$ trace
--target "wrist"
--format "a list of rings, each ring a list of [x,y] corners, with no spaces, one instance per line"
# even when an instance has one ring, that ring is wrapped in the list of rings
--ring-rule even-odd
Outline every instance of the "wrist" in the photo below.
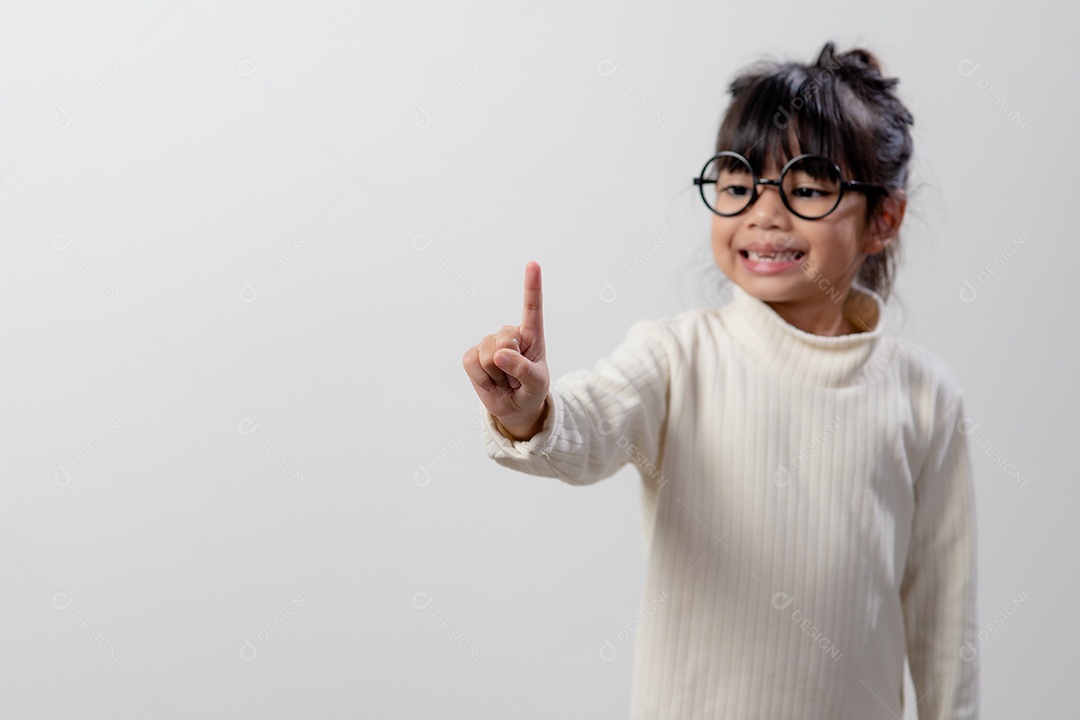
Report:
[[[538,413],[531,418],[524,418],[506,419],[494,416],[496,426],[503,435],[514,441],[523,441],[531,438],[542,430],[546,420],[549,407],[546,401]]]

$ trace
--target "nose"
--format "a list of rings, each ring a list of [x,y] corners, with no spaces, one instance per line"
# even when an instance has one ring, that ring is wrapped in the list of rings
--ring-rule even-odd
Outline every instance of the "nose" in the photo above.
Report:
[[[779,186],[771,184],[758,184],[757,189],[757,196],[749,209],[751,224],[756,225],[763,225],[769,227],[778,225],[788,220],[788,211],[782,200]]]

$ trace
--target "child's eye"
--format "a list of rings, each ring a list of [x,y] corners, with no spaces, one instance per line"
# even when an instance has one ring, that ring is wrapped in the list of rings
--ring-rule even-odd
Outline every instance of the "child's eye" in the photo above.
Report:
[[[828,190],[807,186],[801,186],[794,189],[791,195],[798,198],[812,199],[822,197],[829,194]]]
[[[745,197],[750,194],[751,191],[749,185],[735,184],[728,184],[721,187],[720,191],[735,197]]]

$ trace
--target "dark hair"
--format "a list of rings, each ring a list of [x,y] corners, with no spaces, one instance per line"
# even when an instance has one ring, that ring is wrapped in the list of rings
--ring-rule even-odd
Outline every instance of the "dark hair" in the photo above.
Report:
[[[820,154],[837,162],[846,178],[885,185],[890,192],[907,190],[908,164],[914,150],[908,126],[913,125],[913,116],[892,91],[899,79],[883,77],[881,65],[875,55],[859,47],[837,55],[834,42],[826,42],[813,65],[792,62],[762,61],[744,69],[728,86],[732,99],[719,128],[716,150],[734,150],[744,155],[759,172],[772,160],[780,167],[793,156],[790,140],[796,137],[800,152]],[[891,291],[899,252],[897,236],[882,252],[866,257],[856,281],[887,299]],[[865,220],[869,222],[884,197],[882,193],[868,193]]]

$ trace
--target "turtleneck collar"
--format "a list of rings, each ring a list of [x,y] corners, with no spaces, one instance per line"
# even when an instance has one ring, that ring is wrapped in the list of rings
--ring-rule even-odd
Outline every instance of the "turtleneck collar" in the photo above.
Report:
[[[862,332],[838,336],[824,336],[806,332],[790,324],[764,301],[750,294],[736,283],[732,282],[733,301],[721,310],[730,332],[758,361],[767,364],[782,374],[813,384],[834,387],[843,387],[872,381],[888,366],[892,355],[892,343],[884,342],[881,327],[885,312],[884,302],[878,294],[860,284],[853,284],[843,306],[843,314],[848,321]]]

